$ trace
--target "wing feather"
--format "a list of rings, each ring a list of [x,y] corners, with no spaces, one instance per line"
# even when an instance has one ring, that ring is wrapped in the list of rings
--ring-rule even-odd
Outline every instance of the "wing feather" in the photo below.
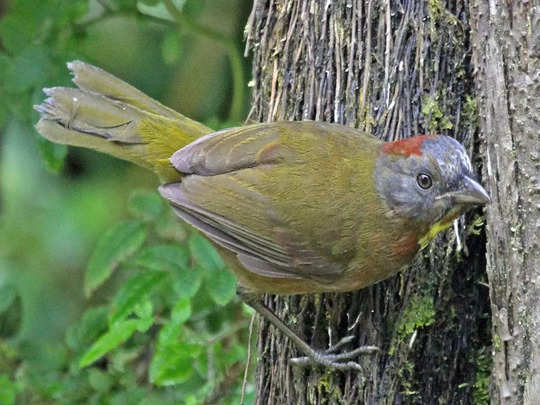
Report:
[[[278,125],[259,124],[245,127],[232,128],[212,133],[202,137],[191,143],[174,153],[170,160],[174,167],[180,172],[188,174],[196,174],[206,176],[220,174],[265,164],[273,164],[285,161],[292,163],[297,157],[293,150],[282,143],[281,139],[284,128]]]
[[[350,163],[354,158],[361,143],[369,153],[375,153],[379,141],[361,134],[356,130],[318,122],[280,122],[245,126],[216,132],[202,137],[174,153],[170,161],[179,172],[187,174],[180,182],[160,186],[160,193],[171,203],[178,215],[199,229],[218,244],[236,253],[240,263],[255,274],[270,277],[310,279],[326,282],[339,278],[346,269],[348,259],[356,247],[351,224],[343,219],[341,213],[344,204],[362,205],[358,198],[347,197],[352,167]],[[326,205],[315,205],[304,197],[333,192],[337,198]],[[335,159],[344,159],[341,165]],[[366,173],[353,173],[360,176]]]
[[[172,183],[160,186],[159,190],[162,196],[168,200],[180,217],[201,231],[218,244],[236,253],[241,263],[249,270],[257,274],[268,277],[287,278],[309,278],[326,280],[331,279],[341,274],[342,270],[341,266],[335,263],[331,263],[318,253],[307,247],[300,237],[282,224],[276,223],[276,215],[270,215],[266,218],[270,237],[261,235],[232,220],[203,208],[192,201],[190,193],[185,187],[187,179],[191,185],[198,176],[191,176],[180,183]]]

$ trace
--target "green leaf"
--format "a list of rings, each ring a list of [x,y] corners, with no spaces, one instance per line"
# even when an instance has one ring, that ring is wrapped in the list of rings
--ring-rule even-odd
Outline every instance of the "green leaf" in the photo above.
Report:
[[[137,9],[143,14],[156,17],[162,19],[166,19],[174,22],[176,21],[174,17],[170,15],[163,1],[155,2],[151,0],[139,0],[137,4]],[[178,11],[182,11],[186,0],[172,0],[173,3],[178,10]]]
[[[200,404],[200,400],[198,400],[196,396],[192,394],[186,397],[184,405],[196,405]]]
[[[33,21],[21,13],[12,13],[2,17],[0,21],[0,38],[4,47],[12,54],[16,54],[17,53],[31,42],[37,28]]]
[[[105,393],[109,392],[111,388],[114,383],[112,375],[106,373],[96,368],[90,368],[88,376],[88,380],[91,387],[96,391]]]
[[[183,6],[183,10],[184,14],[188,15],[192,18],[194,18],[198,16],[203,12],[204,8],[204,2],[202,2],[198,0],[185,0]]]
[[[220,305],[224,305],[230,301],[234,296],[236,292],[236,278],[227,270],[223,261],[214,247],[210,243],[210,242],[198,234],[193,234],[189,240],[189,248],[196,262],[205,270],[206,282],[206,286],[209,294],[216,303]]]
[[[187,267],[189,259],[189,253],[184,247],[180,246],[163,244],[144,248],[138,256],[135,263],[140,266],[154,270],[166,270],[175,272],[179,271],[179,267]]]
[[[157,344],[157,349],[170,345],[175,345],[179,340],[180,334],[182,330],[182,325],[177,323],[171,322],[167,322],[161,329],[158,335]]]
[[[230,302],[236,293],[236,278],[229,270],[222,270],[220,271],[216,271],[211,278],[207,278],[205,282],[206,288],[213,301],[220,305],[224,305]]]
[[[201,354],[202,347],[199,345],[184,343],[179,340],[181,329],[181,324],[169,323],[160,330],[156,351],[150,365],[150,381],[159,386],[164,386],[176,384],[184,382],[191,377],[194,371],[193,360]]]
[[[133,310],[134,314],[141,319],[145,319],[154,317],[153,316],[153,306],[152,302],[149,298],[148,295],[139,301]]]
[[[167,31],[161,44],[161,49],[163,60],[166,64],[171,65],[178,61],[180,57],[182,49],[182,44],[180,40],[178,32],[174,31]]]
[[[135,8],[136,10],[137,0],[113,0],[119,8],[126,10],[132,9],[134,12]]]
[[[174,273],[175,279],[173,283],[173,288],[176,293],[179,297],[187,298],[191,298],[196,294],[199,289],[202,282],[202,271],[199,267],[193,268],[188,268],[180,267],[176,273]]]
[[[108,307],[103,306],[88,309],[77,323],[69,328],[66,334],[66,343],[71,350],[79,351],[85,349],[101,335],[107,329],[108,323],[107,324]]]
[[[157,193],[140,190],[136,190],[130,195],[128,203],[128,210],[130,214],[142,220],[149,221],[155,220],[163,211],[163,205],[161,197]]]
[[[10,284],[5,284],[0,287],[0,338],[9,338],[16,334],[20,329],[22,322],[22,304],[21,299],[14,285]]]
[[[154,324],[153,307],[152,301],[146,296],[141,302],[136,305],[133,312],[139,317],[139,322],[137,327],[137,331],[144,333]]]
[[[0,374],[0,404],[7,405],[11,405],[15,403],[16,391],[16,387],[14,383],[9,379],[8,375],[4,374]]]
[[[181,298],[175,305],[172,310],[171,317],[172,322],[180,324],[185,322],[190,318],[192,311],[191,304],[191,300],[188,298]]]
[[[69,23],[69,21],[74,21],[84,16],[88,12],[89,4],[88,0],[72,0],[67,4],[62,2],[62,7],[58,8]]]
[[[35,138],[39,153],[42,161],[46,169],[54,173],[58,173],[63,167],[67,153],[68,149],[66,145],[53,143],[44,138],[40,136],[36,136]]]
[[[165,386],[177,384],[184,382],[192,376],[194,371],[190,354],[187,349],[182,349],[179,347],[167,347],[156,352],[152,360],[150,367],[150,382],[159,386]]]
[[[225,269],[225,265],[222,259],[216,250],[207,239],[196,233],[193,233],[189,239],[189,245],[190,251],[198,264],[206,271],[212,273],[216,271]]]
[[[104,282],[109,278],[117,266],[128,257],[138,250],[143,243],[146,237],[146,230],[144,224],[138,221],[127,221],[119,224],[108,230],[98,241],[97,246],[90,259],[85,275],[84,286],[86,295],[89,296]]]
[[[154,288],[168,276],[169,273],[157,271],[146,271],[137,274],[122,285],[114,300],[113,307],[113,311],[109,320],[110,325],[122,320],[132,312],[136,306],[142,302],[152,290]]]
[[[193,297],[199,288],[201,283],[201,268],[195,269],[188,267],[189,257],[189,252],[182,246],[165,244],[148,247],[142,250],[135,262],[138,265],[151,270],[167,270],[171,272],[174,291],[181,297]]]
[[[97,341],[87,350],[79,361],[79,365],[81,368],[89,365],[130,338],[137,329],[139,325],[139,319],[130,319],[122,322],[118,322],[112,325],[110,329],[106,333],[99,337]]]
[[[5,83],[6,88],[9,92],[18,93],[25,91],[32,87],[42,87],[44,80],[49,72],[54,69],[46,47],[34,45],[26,45],[20,53],[13,59],[6,72]]]
[[[172,210],[166,210],[166,214],[161,216],[155,221],[154,228],[158,236],[163,239],[168,240],[172,240],[176,242],[184,243],[187,238],[187,233],[185,227],[172,212]]]

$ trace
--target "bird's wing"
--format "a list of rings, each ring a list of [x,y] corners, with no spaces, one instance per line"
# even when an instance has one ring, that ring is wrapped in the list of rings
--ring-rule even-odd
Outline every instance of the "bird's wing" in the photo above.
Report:
[[[215,191],[218,182],[223,184],[224,180],[213,177],[190,176],[186,181],[179,183],[172,183],[160,187],[161,194],[169,200],[177,214],[184,220],[200,230],[218,244],[236,253],[241,264],[249,270],[257,274],[268,277],[287,278],[304,278],[329,279],[341,274],[341,266],[336,263],[331,263],[318,252],[312,249],[304,238],[289,227],[282,223],[270,213],[267,217],[260,217],[264,210],[262,205],[271,210],[270,204],[266,204],[262,201],[253,204],[251,208],[245,207],[244,215],[246,220],[240,223],[235,220],[238,214],[237,210],[231,213],[230,218],[225,217],[226,213],[222,212],[218,214],[202,207],[195,202],[198,196],[197,192],[206,189],[210,192]],[[267,228],[263,235],[253,228],[259,228],[261,223],[265,223]],[[236,203],[240,206],[245,206],[247,201],[228,200],[227,203]],[[254,223],[252,228],[249,224],[250,220]],[[192,187],[199,190],[194,193]]]
[[[161,185],[160,192],[173,206],[179,216],[202,231],[215,242],[236,253],[240,262],[249,270],[262,276],[288,278],[311,278],[323,281],[329,281],[341,275],[345,268],[344,261],[347,255],[331,255],[330,241],[340,236],[339,224],[331,217],[339,218],[339,204],[322,205],[310,203],[309,198],[310,193],[331,192],[326,178],[313,171],[316,166],[323,171],[327,169],[323,164],[313,165],[299,152],[301,143],[308,142],[313,146],[309,159],[327,159],[326,153],[334,146],[326,144],[331,126],[307,123],[284,123],[255,125],[216,133],[206,136],[185,147],[174,154],[170,161],[181,173],[191,174],[180,182]],[[294,132],[294,141],[286,136]]]
[[[283,138],[289,126],[297,124],[312,124],[311,122],[295,123],[285,123],[258,124],[228,129],[212,133],[200,138],[174,153],[170,160],[173,165],[179,172],[187,174],[195,174],[206,176],[221,174],[265,164],[271,164],[285,162],[292,164],[299,158],[294,149],[283,142]]]

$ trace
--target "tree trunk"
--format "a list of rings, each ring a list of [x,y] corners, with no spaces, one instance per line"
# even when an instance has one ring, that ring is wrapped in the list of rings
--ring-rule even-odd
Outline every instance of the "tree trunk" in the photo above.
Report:
[[[477,81],[482,139],[483,172],[493,201],[487,211],[487,270],[490,286],[491,309],[493,314],[494,361],[491,398],[494,404],[540,404],[540,195],[539,174],[540,144],[539,139],[540,47],[538,2],[535,14],[532,2],[473,0],[471,10],[473,15],[472,32],[474,60],[478,70]]]
[[[364,0],[256,0],[247,28],[248,47],[253,51],[253,110],[250,118],[262,121],[316,119],[354,126],[387,140],[434,132],[451,135],[461,141],[475,158],[478,145],[476,99],[471,62],[468,0],[416,2]],[[268,296],[265,301],[303,337],[315,347],[323,348],[347,335],[355,334],[355,345],[378,345],[380,354],[359,358],[364,372],[331,372],[318,368],[299,369],[291,366],[289,359],[299,354],[289,341],[264,323],[259,326],[259,346],[260,360],[256,376],[258,404],[391,404],[395,403],[448,404],[487,403],[489,397],[490,337],[489,291],[485,280],[486,246],[481,210],[460,219],[457,226],[439,237],[400,275],[356,293],[285,297]]]

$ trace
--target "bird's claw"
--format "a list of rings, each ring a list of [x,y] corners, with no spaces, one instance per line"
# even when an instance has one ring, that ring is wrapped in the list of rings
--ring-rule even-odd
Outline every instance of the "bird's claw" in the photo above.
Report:
[[[379,348],[375,346],[362,346],[350,351],[337,354],[333,354],[340,348],[354,340],[355,336],[346,336],[334,345],[322,352],[315,352],[311,355],[293,358],[289,361],[293,364],[300,367],[306,367],[319,365],[330,368],[343,371],[352,370],[362,371],[362,367],[357,363],[353,361],[347,361],[364,354],[371,354],[379,351]]]

